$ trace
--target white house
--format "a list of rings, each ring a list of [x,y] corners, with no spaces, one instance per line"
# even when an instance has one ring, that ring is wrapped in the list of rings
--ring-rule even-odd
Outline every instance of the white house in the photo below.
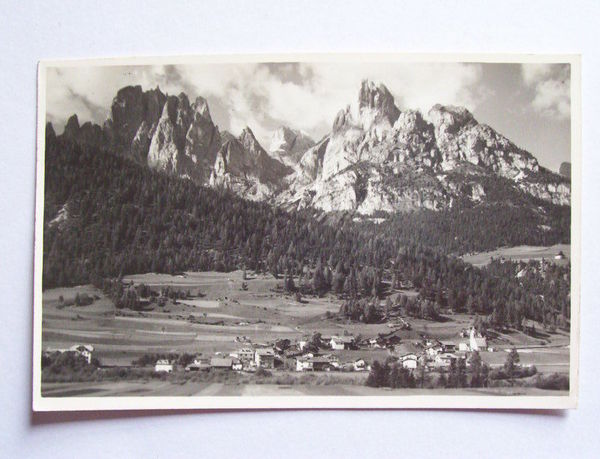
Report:
[[[210,368],[210,360],[211,359],[207,358],[196,357],[192,363],[187,366],[186,365],[185,371],[208,371]]]
[[[434,366],[438,368],[442,368],[449,367],[451,364],[452,360],[456,359],[456,356],[452,354],[438,354],[435,358],[434,362]]]
[[[173,363],[168,360],[158,360],[155,365],[155,372],[159,372],[172,373],[173,371]]]
[[[305,371],[312,371],[313,369],[313,363],[311,358],[308,358],[303,357],[296,359],[296,371],[300,372]]]
[[[473,327],[470,332],[470,338],[469,342],[471,351],[475,351],[486,350],[487,348],[487,341],[485,337],[480,336],[476,336],[475,330]]]
[[[350,336],[332,336],[330,341],[330,345],[331,349],[338,350],[342,350],[351,348],[354,343],[354,337]]]
[[[88,364],[91,364],[92,356],[92,355],[94,348],[92,345],[85,345],[81,344],[79,345],[74,345],[69,348],[69,351],[75,352],[85,358]]]
[[[309,342],[308,340],[303,338],[304,339],[299,340],[297,344],[298,348],[302,351],[307,346]]]
[[[461,351],[469,351],[470,349],[470,342],[466,341],[460,341],[458,345],[458,350]]]
[[[402,364],[403,368],[414,369],[416,369],[418,365],[418,356],[415,354],[407,354],[402,357]]]
[[[77,344],[67,348],[47,348],[46,352],[50,353],[57,352],[63,353],[68,352],[73,352],[85,358],[88,364],[91,364],[92,356],[94,349],[93,345]]]
[[[265,348],[260,349],[256,349],[254,356],[254,360],[257,367],[267,368],[274,369],[274,353],[273,349]]]
[[[243,348],[237,351],[237,358],[238,358],[243,362],[248,362],[254,360],[254,349],[247,347],[249,348]]]

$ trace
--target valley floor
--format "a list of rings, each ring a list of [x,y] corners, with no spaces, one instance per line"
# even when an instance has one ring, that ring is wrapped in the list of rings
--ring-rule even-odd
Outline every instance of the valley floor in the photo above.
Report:
[[[293,342],[318,332],[325,336],[350,334],[368,339],[393,330],[386,324],[353,323],[336,317],[342,301],[332,294],[322,298],[306,297],[300,304],[293,296],[282,293],[276,288],[283,280],[276,280],[269,274],[249,274],[248,280],[244,281],[242,271],[228,273],[192,272],[176,276],[157,274],[144,274],[126,277],[125,281],[144,284],[156,288],[169,286],[190,291],[192,299],[169,302],[162,308],[152,303],[145,311],[117,310],[111,300],[93,286],[51,289],[43,293],[42,351],[65,348],[77,344],[90,344],[94,346],[94,355],[103,366],[131,367],[133,360],[150,353],[187,353],[209,357],[219,353],[226,355],[249,344],[270,343],[284,337]],[[455,389],[393,390],[368,388],[363,385],[368,372],[354,373],[331,373],[363,379],[357,384],[255,384],[252,379],[243,384],[189,380],[174,382],[163,380],[73,383],[42,383],[42,394],[49,397],[87,395],[109,396],[114,395],[303,395],[354,395],[462,393],[466,394],[513,393],[558,395],[557,391],[541,391],[534,388]],[[515,331],[508,334],[497,334],[489,343],[497,352],[481,352],[482,360],[492,367],[501,366],[506,358],[506,350],[516,345],[523,365],[535,365],[540,373],[569,373],[569,334],[560,331],[535,337]],[[443,323],[407,318],[413,328],[395,331],[407,344],[420,340],[421,333],[438,340],[457,340],[460,332],[471,324],[473,317],[466,314],[450,314]],[[368,364],[377,359],[382,363],[391,353],[386,349],[361,348],[357,350],[327,350],[343,363],[364,359]],[[97,298],[90,306],[64,306],[60,300],[74,298],[77,293],[86,293]],[[241,287],[245,281],[247,289]]]

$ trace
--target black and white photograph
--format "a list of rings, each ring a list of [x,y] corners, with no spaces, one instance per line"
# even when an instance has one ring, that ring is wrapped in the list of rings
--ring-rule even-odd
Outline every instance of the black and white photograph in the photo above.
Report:
[[[575,408],[578,394],[580,229],[580,61],[577,55],[525,55],[277,54],[227,56],[48,61],[39,63],[34,307],[33,410],[173,409],[182,408]]]

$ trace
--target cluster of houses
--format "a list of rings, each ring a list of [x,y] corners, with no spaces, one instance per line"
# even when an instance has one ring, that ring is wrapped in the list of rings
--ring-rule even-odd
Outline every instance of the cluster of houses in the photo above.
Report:
[[[185,371],[200,371],[221,370],[244,371],[254,372],[260,368],[270,370],[284,366],[284,361],[296,363],[293,367],[297,371],[328,371],[332,370],[347,371],[364,371],[369,368],[363,358],[352,362],[340,363],[339,358],[332,353],[321,354],[309,345],[313,342],[306,337],[292,345],[282,346],[277,343],[270,345],[266,344],[253,346],[246,340],[235,339],[247,345],[225,356],[220,352],[211,357],[198,356],[190,364],[185,367]],[[351,336],[334,336],[327,338],[321,338],[319,345],[335,351],[351,349],[356,347],[355,337]],[[155,372],[172,373],[176,365],[174,361],[160,359],[155,363]]]
[[[369,348],[374,349],[387,349],[390,356],[396,359],[405,368],[413,370],[422,366],[428,369],[445,369],[458,359],[466,359],[471,352],[493,350],[489,348],[486,338],[472,328],[461,332],[459,340],[436,340],[424,338],[422,341],[408,342],[402,339],[398,330],[372,338],[359,341],[352,335],[321,337],[315,347],[315,339],[303,338],[292,344],[288,342],[285,346],[278,342],[271,344],[252,344],[248,338],[235,340],[243,346],[227,355],[220,353],[208,357],[198,356],[185,367],[185,371],[203,371],[218,370],[255,372],[260,368],[269,370],[283,368],[299,372],[322,371],[368,371],[371,367],[361,358],[341,362],[339,351]],[[94,347],[86,344],[76,344],[68,348],[60,349],[48,349],[44,352],[50,354],[56,352],[73,352],[85,358],[89,365],[92,361]],[[176,368],[176,361],[162,359],[155,361],[154,372],[172,373]]]
[[[189,364],[185,367],[185,371],[233,370],[234,371],[255,371],[259,368],[268,369],[273,369],[275,366],[275,352],[273,348],[262,348],[244,347],[226,356],[220,353],[216,354],[211,357],[206,357],[198,356]],[[161,372],[170,373],[174,371],[175,365],[175,361],[163,360],[158,360],[155,365],[155,372]]]
[[[470,353],[477,351],[488,351],[487,339],[473,328],[469,330],[461,333],[461,338],[458,342],[452,341],[447,341],[427,340],[420,358],[419,363],[428,367],[438,368],[446,368],[450,366],[452,362],[461,359],[466,360]]]
[[[487,339],[472,328],[461,333],[460,339],[443,341],[424,338],[422,341],[408,342],[402,339],[398,330],[369,339],[359,341],[352,335],[321,337],[315,347],[315,340],[306,337],[285,346],[278,342],[271,344],[253,344],[247,339],[236,339],[243,346],[237,350],[226,355],[218,353],[210,357],[199,356],[185,367],[186,371],[226,370],[255,372],[260,368],[269,370],[283,368],[299,372],[322,371],[367,371],[371,368],[362,358],[341,362],[338,351],[371,348],[387,349],[390,357],[395,358],[405,368],[413,370],[422,366],[428,369],[441,369],[449,367],[457,359],[466,359],[471,352],[488,350]],[[167,360],[157,360],[154,371],[171,373],[174,369],[176,363]]]

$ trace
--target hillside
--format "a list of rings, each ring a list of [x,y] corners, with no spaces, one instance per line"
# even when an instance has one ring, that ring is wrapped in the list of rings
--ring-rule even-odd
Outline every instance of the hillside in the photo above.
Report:
[[[276,276],[284,273],[305,276],[304,282],[313,283],[314,272],[320,272],[324,280],[317,290],[341,285],[348,294],[369,295],[394,278],[409,280],[421,290],[421,298],[434,300],[439,307],[470,304],[473,310],[485,313],[517,307],[519,312],[499,316],[504,320],[518,320],[521,314],[540,320],[545,313],[558,313],[564,306],[568,292],[564,281],[568,268],[555,267],[553,276],[542,279],[532,271],[531,286],[523,286],[523,280],[514,278],[519,266],[493,264],[480,270],[445,254],[469,245],[479,248],[495,247],[501,238],[518,242],[536,242],[539,237],[558,237],[558,233],[539,233],[527,226],[527,218],[519,216],[519,209],[508,206],[492,209],[477,220],[466,211],[453,210],[448,213],[424,211],[399,215],[380,226],[372,222],[354,222],[351,214],[325,214],[309,209],[291,213],[264,203],[244,200],[229,192],[202,187],[191,180],[152,170],[129,159],[47,132],[46,153],[43,288],[92,282],[100,284],[104,278],[144,272],[223,271],[244,268],[269,272]],[[544,292],[552,299],[552,305],[539,303],[534,297]],[[515,298],[514,303],[499,303],[497,298]],[[451,231],[458,226],[462,229],[453,238]],[[502,219],[510,224],[498,227],[494,226]],[[450,234],[439,230],[448,227]],[[550,279],[563,279],[558,284]]]

